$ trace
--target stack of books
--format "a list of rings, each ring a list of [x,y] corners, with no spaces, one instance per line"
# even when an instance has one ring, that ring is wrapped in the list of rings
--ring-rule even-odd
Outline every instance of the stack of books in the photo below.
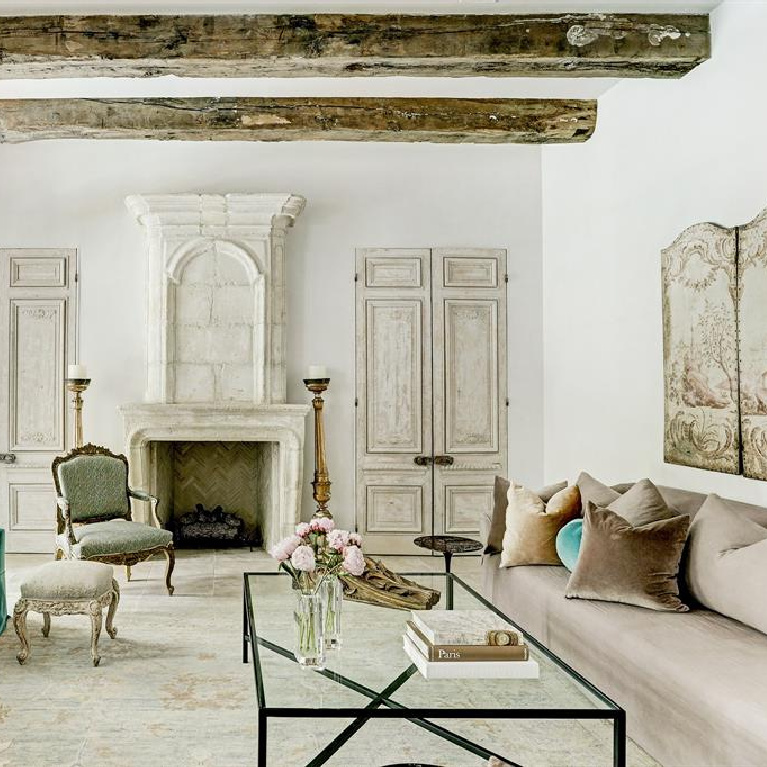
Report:
[[[529,657],[529,650],[520,632],[490,610],[435,610],[431,611],[412,611],[403,639],[403,646],[407,655],[426,679],[468,678],[487,679],[537,679],[539,675],[538,663]]]

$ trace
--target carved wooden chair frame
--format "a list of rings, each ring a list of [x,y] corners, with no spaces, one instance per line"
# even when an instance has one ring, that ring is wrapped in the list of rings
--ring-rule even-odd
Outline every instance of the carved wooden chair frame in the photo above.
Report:
[[[131,522],[130,498],[149,502],[153,521],[156,526],[160,527],[156,514],[158,498],[146,492],[133,490],[128,486],[128,460],[125,455],[113,453],[104,447],[88,443],[54,459],[52,469],[57,499],[57,536],[65,535],[70,548],[77,543],[73,528],[74,524],[84,525],[117,518],[123,518]],[[58,477],[58,466],[80,456],[96,456],[96,454],[122,460],[126,468],[126,482],[125,491],[129,501],[129,508],[127,514],[90,518],[82,523],[72,522],[67,501],[62,495]],[[126,566],[128,579],[130,581],[130,567],[161,553],[165,554],[167,561],[165,582],[169,595],[173,595],[174,589],[171,579],[175,563],[175,553],[173,541],[166,545],[122,554],[95,555],[84,559],[110,564]],[[69,555],[57,542],[56,551],[56,559]]]

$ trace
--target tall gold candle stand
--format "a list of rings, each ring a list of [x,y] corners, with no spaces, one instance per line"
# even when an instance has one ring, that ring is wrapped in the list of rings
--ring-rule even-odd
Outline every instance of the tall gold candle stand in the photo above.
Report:
[[[82,418],[83,404],[82,394],[88,387],[91,382],[91,378],[67,378],[65,381],[67,390],[72,393],[75,420],[74,445],[75,448],[82,447],[84,443],[83,438],[83,422]]]
[[[308,378],[302,380],[309,391],[314,394],[312,402],[315,419],[315,466],[314,479],[312,483],[313,493],[313,499],[318,504],[312,518],[332,518],[332,513],[328,510],[327,505],[330,498],[330,483],[327,467],[325,449],[325,438],[323,416],[324,401],[321,396],[328,388],[330,378]]]

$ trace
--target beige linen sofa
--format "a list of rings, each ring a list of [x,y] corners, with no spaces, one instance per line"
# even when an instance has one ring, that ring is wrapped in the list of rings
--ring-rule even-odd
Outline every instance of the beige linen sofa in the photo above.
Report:
[[[488,598],[522,627],[576,669],[626,710],[629,736],[665,767],[767,767],[767,635],[718,613],[696,607],[680,582],[683,597],[693,609],[687,613],[659,612],[623,604],[563,598],[570,573],[562,566],[525,566],[499,568],[500,554],[484,555],[482,565],[482,591]],[[707,496],[702,494],[658,486],[669,507],[694,517]],[[767,527],[767,507],[731,502],[747,517]],[[485,520],[485,530],[489,530],[489,518]]]

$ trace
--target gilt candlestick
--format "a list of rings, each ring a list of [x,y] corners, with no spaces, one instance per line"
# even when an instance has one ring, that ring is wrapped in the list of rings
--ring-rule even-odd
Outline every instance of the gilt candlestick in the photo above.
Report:
[[[72,393],[75,426],[74,435],[74,448],[82,447],[84,443],[83,436],[83,422],[82,418],[83,404],[83,399],[82,394],[88,387],[91,382],[91,378],[67,378],[65,381],[67,390]]]
[[[332,518],[332,513],[328,510],[327,505],[330,498],[330,482],[327,467],[325,449],[325,438],[323,416],[324,401],[321,394],[327,390],[330,378],[307,378],[302,380],[309,391],[314,394],[312,402],[315,419],[315,466],[314,479],[312,483],[314,501],[318,504],[312,518]]]

